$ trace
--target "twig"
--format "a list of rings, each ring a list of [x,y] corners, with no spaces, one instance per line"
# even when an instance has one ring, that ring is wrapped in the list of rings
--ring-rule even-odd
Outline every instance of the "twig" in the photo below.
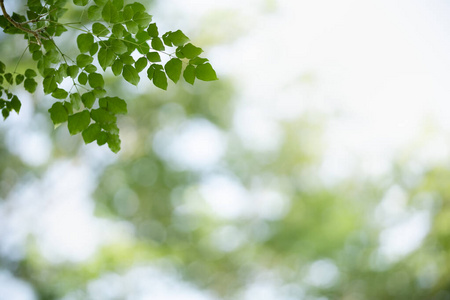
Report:
[[[41,40],[43,37],[38,33],[40,32],[39,30],[35,31],[24,27],[19,23],[13,20],[7,12],[4,6],[4,0],[0,0],[0,6],[4,16],[13,26],[25,32],[32,34],[36,39],[38,44],[41,45],[42,45]]]

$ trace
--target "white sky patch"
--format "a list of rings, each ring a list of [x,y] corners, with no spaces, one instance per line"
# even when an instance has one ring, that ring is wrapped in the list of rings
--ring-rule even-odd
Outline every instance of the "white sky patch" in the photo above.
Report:
[[[322,259],[314,262],[310,265],[308,272],[305,279],[306,283],[315,286],[325,288],[329,287],[336,283],[339,277],[339,271],[336,265],[330,260],[326,259]]]
[[[29,284],[19,279],[13,277],[12,275],[5,271],[0,270],[0,300],[7,300],[11,299],[18,300],[32,300],[37,299],[35,294],[33,290]]]
[[[226,143],[225,136],[216,126],[205,120],[198,119],[187,121],[177,126],[163,129],[156,134],[154,142],[154,148],[158,155],[174,165],[178,168],[195,170],[199,171],[209,169],[219,162],[225,151]]]

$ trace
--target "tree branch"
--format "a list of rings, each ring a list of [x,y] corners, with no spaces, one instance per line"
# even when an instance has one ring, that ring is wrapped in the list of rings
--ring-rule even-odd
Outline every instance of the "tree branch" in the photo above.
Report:
[[[7,13],[5,8],[4,5],[4,0],[0,0],[0,6],[4,16],[13,26],[23,31],[33,35],[36,39],[38,44],[41,45],[42,45],[41,40],[41,38],[43,38],[39,33],[39,31],[36,31],[23,27],[21,23],[19,23],[12,19],[8,13]]]

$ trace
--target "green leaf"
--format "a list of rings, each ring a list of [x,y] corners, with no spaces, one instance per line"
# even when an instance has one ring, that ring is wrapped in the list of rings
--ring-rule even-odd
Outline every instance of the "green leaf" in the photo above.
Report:
[[[27,69],[24,74],[25,74],[25,77],[28,78],[32,78],[37,76],[37,73],[32,69]]]
[[[162,38],[165,44],[170,47],[173,46],[172,43],[172,42],[169,37],[169,36],[172,32],[170,31],[168,32],[167,32],[164,34],[163,34]]]
[[[49,94],[53,92],[57,87],[56,81],[54,76],[50,76],[45,78],[44,78],[43,82],[43,86],[44,92],[45,94]]]
[[[87,12],[88,14],[88,18],[91,20],[99,20],[101,18],[101,14],[102,10],[101,7],[94,5],[93,5],[89,7]]]
[[[188,43],[181,50],[185,57],[189,59],[192,59],[196,57],[202,53],[204,51],[200,48],[195,46],[190,43]]]
[[[161,61],[161,57],[160,57],[159,53],[155,52],[148,52],[146,56],[149,61],[152,62],[159,62]]]
[[[156,24],[155,23],[151,23],[153,24],[150,24],[147,30],[148,34],[152,37],[158,37],[159,35],[158,29]]]
[[[99,106],[114,114],[126,114],[127,112],[127,106],[126,101],[118,97],[105,97],[100,99],[99,100]]]
[[[76,61],[78,67],[83,68],[89,64],[91,64],[93,61],[93,57],[85,54],[81,54],[77,56]]]
[[[5,80],[10,84],[12,85],[13,83],[13,75],[10,73],[6,73],[4,76]]]
[[[170,33],[169,36],[168,36],[174,46],[182,46],[188,42],[189,40],[189,39],[181,30],[177,30],[177,31]]]
[[[72,65],[67,68],[67,75],[74,79],[75,79],[78,74],[79,70],[79,67],[76,65]]]
[[[136,34],[135,39],[136,37],[136,39],[139,43],[143,43],[146,42],[146,41],[151,39],[151,38],[147,31],[141,30]]]
[[[103,47],[99,50],[98,55],[98,59],[100,66],[104,69],[102,70],[106,70],[106,68],[112,65],[114,61],[116,56],[114,52],[111,48],[105,48]]]
[[[36,91],[37,83],[33,78],[26,78],[24,82],[24,86],[25,90],[26,90],[30,93],[34,93]]]
[[[120,75],[122,72],[123,66],[123,62],[119,59],[117,59],[113,64],[111,67],[113,74],[116,76]]]
[[[154,75],[155,69],[151,66],[150,66],[147,71],[147,76],[149,80],[152,80]]]
[[[166,75],[163,71],[157,70],[155,70],[153,76],[153,82],[155,86],[164,90],[168,90],[167,89],[168,84]]]
[[[124,42],[118,39],[113,39],[111,42],[111,47],[113,51],[114,52],[118,54],[122,54],[127,52],[128,50],[128,49]]]
[[[94,0],[94,1],[98,6],[102,6],[106,4],[107,0]]]
[[[147,65],[148,61],[147,58],[143,57],[139,58],[135,63],[135,67],[137,72],[141,72]]]
[[[8,109],[4,108],[2,111],[2,114],[5,120],[9,115],[10,113]]]
[[[103,37],[107,36],[110,32],[108,28],[104,25],[100,23],[97,22],[92,25],[92,30],[94,34],[95,35],[99,37]]]
[[[102,11],[102,16],[105,21],[111,23],[115,23],[119,21],[119,14],[117,8],[113,5],[111,1],[109,1],[105,3],[105,4]]]
[[[134,12],[131,4],[129,4],[125,6],[123,10],[123,17],[124,21],[128,21],[132,19],[134,14]]]
[[[97,54],[97,52],[99,48],[99,43],[95,42],[97,43],[94,43],[89,51],[89,53],[92,57],[96,52]]]
[[[124,4],[124,0],[113,0],[112,2],[115,7],[119,10],[121,10],[123,8]]]
[[[94,38],[92,34],[88,33],[86,33],[78,35],[77,40],[77,44],[78,48],[82,54],[83,53],[88,52],[92,46],[94,42]]]
[[[150,50],[150,48],[147,42],[144,42],[140,44],[137,46],[137,50],[140,51],[138,52],[144,55],[148,53]]]
[[[96,140],[99,135],[101,131],[101,130],[100,126],[96,123],[94,123],[90,125],[84,130],[83,129],[82,136],[85,143],[86,144],[88,144]]]
[[[53,123],[56,125],[64,122],[68,120],[68,114],[66,109],[62,103],[60,102],[55,102],[49,110],[48,110]]]
[[[53,91],[52,96],[53,97],[57,99],[66,99],[68,95],[68,92],[66,90],[59,88],[57,88]]]
[[[114,153],[118,153],[119,152],[121,148],[120,149],[120,144],[121,142],[119,136],[117,135],[110,134],[108,137],[107,144],[108,142],[108,146]]]
[[[6,67],[6,65],[2,62],[0,60],[0,74],[1,74],[5,73]]]
[[[84,71],[86,71],[88,73],[94,73],[97,69],[98,68],[94,65],[92,64],[87,65],[84,69]]]
[[[13,110],[14,109],[18,114],[19,112],[21,107],[21,103],[17,96],[15,94],[12,98],[10,103]]]
[[[125,29],[123,26],[124,25],[119,24],[115,24],[112,29],[112,32],[115,37],[119,39],[121,39],[123,37],[123,33]]]
[[[80,73],[78,77],[78,81],[81,85],[85,85],[87,83],[88,79],[88,75],[84,72]]]
[[[68,129],[70,134],[73,135],[83,131],[85,129],[89,126],[90,120],[90,114],[88,110],[84,110],[82,111],[69,116],[68,119]]]
[[[25,77],[25,76],[21,74],[17,74],[15,80],[16,85],[18,85],[22,83],[24,81]]]
[[[135,68],[133,66],[129,65],[125,65],[123,68],[123,70],[122,74],[125,80],[129,82],[134,85],[136,85],[139,83],[140,79],[139,75]]]
[[[197,57],[195,58],[190,60],[189,63],[189,64],[200,65],[205,63],[208,62],[208,59],[204,58]]]
[[[97,143],[99,146],[103,145],[107,142],[109,135],[109,134],[103,131],[101,131],[98,135],[97,139]]]
[[[195,74],[197,78],[203,81],[211,81],[218,80],[215,70],[212,68],[211,64],[207,63],[197,66]]]
[[[92,107],[95,102],[96,97],[95,96],[93,92],[87,92],[81,96],[81,101],[82,99],[83,105],[87,108],[92,108]]]
[[[99,108],[97,109],[93,109],[90,114],[91,118],[98,123],[102,124],[103,123],[112,123],[116,122],[117,119],[115,115],[103,108]]]
[[[130,65],[135,63],[134,58],[133,60],[132,56],[128,55],[122,55],[120,58],[123,63],[123,64],[127,64]]]
[[[125,24],[127,28],[130,33],[135,34],[139,31],[139,27],[137,23],[133,21],[129,21],[125,23]]]
[[[84,6],[88,4],[89,0],[73,0],[73,3],[78,6]]]
[[[81,107],[81,103],[82,101],[79,93],[74,93],[70,94],[70,101],[72,105],[75,110],[79,110]]]
[[[167,76],[175,83],[177,83],[180,77],[182,69],[182,62],[180,59],[176,58],[172,58],[172,59],[168,61],[165,65],[165,68]]]
[[[144,12],[146,10],[144,5],[139,2],[135,2],[131,4],[132,10],[133,8],[134,13],[140,12]]]
[[[73,107],[71,103],[70,102],[66,102],[66,100],[63,104],[66,110],[69,115],[72,114],[73,114]]]
[[[164,51],[165,49],[165,47],[163,43],[160,38],[156,37],[152,39],[151,45],[153,49],[160,51]]]
[[[186,82],[191,83],[189,84],[193,85],[195,81],[195,67],[192,65],[188,65],[184,71],[183,74],[183,76]]]
[[[95,87],[102,88],[104,85],[104,80],[102,75],[98,73],[92,73],[88,75],[89,85],[93,88],[97,88]]]
[[[144,11],[139,11],[134,14],[133,19],[139,26],[143,27],[147,27],[150,23],[152,20],[152,16],[147,13]]]

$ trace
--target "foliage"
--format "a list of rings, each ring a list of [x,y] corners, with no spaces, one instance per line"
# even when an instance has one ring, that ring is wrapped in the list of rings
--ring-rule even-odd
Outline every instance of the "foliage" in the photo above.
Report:
[[[217,76],[207,59],[199,57],[203,50],[189,42],[189,38],[180,30],[159,34],[157,23],[152,23],[152,16],[147,13],[143,4],[136,2],[125,5],[124,0],[96,0],[90,5],[88,0],[73,0],[73,4],[83,8],[81,13],[87,15],[89,21],[81,23],[68,22],[63,24],[59,20],[68,10],[66,0],[28,0],[26,14],[14,13],[9,17],[1,0],[3,14],[0,18],[0,25],[5,33],[24,36],[28,43],[27,48],[36,64],[35,68],[28,68],[23,75],[15,70],[7,73],[5,63],[0,62],[0,107],[5,120],[13,110],[19,113],[21,106],[21,100],[9,90],[14,85],[22,85],[29,93],[34,93],[38,84],[36,78],[38,74],[43,78],[42,83],[43,91],[57,100],[48,111],[55,126],[66,122],[71,135],[81,133],[86,144],[96,141],[98,145],[107,144],[112,151],[117,153],[120,149],[119,129],[117,125],[117,115],[127,113],[127,101],[118,97],[111,97],[105,87],[104,72],[110,69],[115,76],[120,76],[135,87],[140,81],[142,72],[147,68],[146,77],[158,88],[167,90],[169,79],[177,84],[182,74],[186,82],[193,84],[196,78],[205,81],[217,80]],[[73,59],[64,53],[54,38],[71,34],[73,30],[80,32],[76,38],[79,54]],[[159,54],[168,55],[169,59],[164,65]],[[70,88],[66,88],[65,79],[71,82]]]

